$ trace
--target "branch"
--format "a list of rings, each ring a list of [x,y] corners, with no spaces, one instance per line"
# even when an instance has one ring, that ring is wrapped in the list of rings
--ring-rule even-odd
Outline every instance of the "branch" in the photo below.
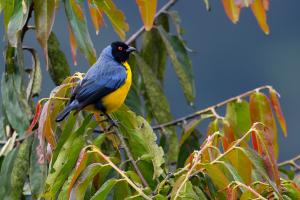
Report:
[[[297,170],[295,171],[300,171],[300,165],[299,165],[295,162],[300,161],[300,155],[297,155],[297,156],[289,160],[282,162],[278,164],[278,167],[291,166],[295,168]]]
[[[176,119],[172,121],[168,122],[158,125],[152,127],[154,131],[155,130],[163,129],[170,126],[176,126],[181,125],[189,120],[199,117],[204,114],[209,113],[213,113],[215,110],[216,109],[221,107],[227,104],[228,103],[241,99],[248,96],[253,93],[264,89],[268,89],[272,88],[272,86],[266,85],[259,87],[241,94],[237,96],[230,98],[219,103],[201,110],[197,111],[196,112],[180,118]]]
[[[125,41],[126,44],[130,44],[134,42],[145,30],[145,27],[143,26],[135,32],[132,36]],[[166,11],[172,7],[178,0],[169,0],[169,2],[168,2],[156,13],[155,18],[155,19],[162,13]]]

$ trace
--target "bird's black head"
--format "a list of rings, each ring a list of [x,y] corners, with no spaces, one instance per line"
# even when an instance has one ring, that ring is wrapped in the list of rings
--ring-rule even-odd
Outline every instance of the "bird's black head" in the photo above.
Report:
[[[131,52],[135,51],[137,50],[133,47],[129,46],[126,44],[122,42],[116,41],[118,42],[114,42],[111,44],[112,50],[112,54],[115,60],[120,63],[127,61]]]

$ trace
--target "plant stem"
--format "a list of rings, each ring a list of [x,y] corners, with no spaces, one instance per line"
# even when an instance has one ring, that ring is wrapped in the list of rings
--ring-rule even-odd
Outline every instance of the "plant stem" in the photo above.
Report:
[[[126,44],[130,44],[134,42],[145,30],[145,27],[143,26],[135,32],[132,36],[125,41]],[[155,18],[155,19],[162,13],[166,11],[172,7],[178,0],[170,0],[156,13]]]
[[[278,164],[278,167],[291,166],[295,168],[297,170],[295,171],[300,171],[300,165],[299,165],[295,162],[300,161],[300,155],[298,155],[293,158],[289,160],[285,161],[282,162]]]
[[[227,104],[228,103],[235,101],[248,96],[253,93],[264,89],[268,89],[272,88],[272,86],[266,85],[259,87],[241,94],[237,96],[227,99],[219,103],[201,110],[195,112],[186,116],[176,119],[172,121],[157,125],[152,127],[154,129],[152,130],[157,130],[166,128],[166,127],[182,125],[183,123],[207,113],[213,113],[215,109],[219,108]]]
[[[149,186],[147,182],[139,169],[131,153],[131,152],[126,144],[125,140],[123,136],[116,127],[115,129],[114,127],[114,132],[116,133],[120,140],[122,147],[125,151],[128,157],[128,158],[132,164],[134,168],[137,173],[137,174],[140,178],[142,182],[144,187],[149,187]]]

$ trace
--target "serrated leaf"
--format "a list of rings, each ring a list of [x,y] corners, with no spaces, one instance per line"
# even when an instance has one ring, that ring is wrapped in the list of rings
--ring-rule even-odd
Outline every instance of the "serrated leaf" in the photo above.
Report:
[[[235,0],[222,0],[223,6],[226,14],[231,21],[235,24],[239,21],[240,9],[235,3]]]
[[[96,60],[96,53],[91,39],[89,34],[85,17],[82,8],[76,1],[77,0],[64,0],[65,9],[66,11],[67,17],[69,21],[70,28],[75,37],[76,41],[81,52],[83,53],[87,60],[89,64],[90,65],[94,64]]]
[[[244,100],[239,100],[241,101],[236,101],[228,103],[226,109],[226,118],[229,122],[233,126],[234,130],[235,139],[241,138],[250,128],[251,124],[250,114],[249,110],[249,106],[248,102]],[[249,139],[248,137],[247,142]]]
[[[263,123],[266,127],[268,127],[271,132],[271,136],[270,138],[274,148],[275,155],[275,159],[279,158],[278,157],[278,152],[277,135],[277,131],[275,119],[273,115],[270,103],[268,98],[263,94],[259,92],[254,92],[256,93],[251,94],[249,104],[251,120],[252,123],[259,122]]]
[[[165,162],[163,157],[164,155],[163,149],[156,144],[157,138],[151,127],[145,119],[139,116],[136,116],[134,113],[124,106],[117,111],[114,115],[118,121],[122,121],[122,123],[128,128],[121,128],[123,134],[128,138],[129,146],[135,159],[141,158],[142,156],[146,155],[151,158],[150,160],[152,164],[154,172],[153,175],[153,179],[157,178],[161,175],[163,171],[161,165]]]
[[[9,16],[9,22],[7,26],[7,38],[11,46],[16,47],[17,47],[17,41],[20,36],[21,32],[21,30],[25,24],[26,21],[28,17],[29,9],[29,0],[20,1],[20,0],[19,1],[15,1],[13,5],[13,11],[11,16]],[[7,2],[8,4],[12,2]],[[12,8],[9,5],[10,9]],[[26,8],[26,9],[23,8],[27,7]]]
[[[95,3],[100,11],[103,11],[107,16],[111,22],[113,27],[115,31],[123,41],[124,39],[125,41],[126,33],[129,29],[129,26],[127,22],[126,21],[125,16],[121,10],[119,10],[113,2],[112,0],[104,0],[102,1],[95,1]]]
[[[278,97],[278,93],[272,88],[269,89],[271,103],[276,115],[283,132],[284,136],[287,137],[287,131],[286,122],[282,111]]]
[[[34,13],[35,27],[36,37],[42,48],[43,49],[46,60],[46,66],[48,70],[48,49],[47,45],[48,45],[47,41],[50,35],[53,26],[55,15],[55,9],[56,11],[55,5],[55,1],[53,0],[33,0],[34,9]]]
[[[100,29],[104,24],[103,18],[103,14],[92,2],[92,0],[88,0],[88,2],[89,10],[92,22],[96,31],[97,36],[98,34]]]
[[[144,25],[146,31],[148,31],[152,28],[156,12],[157,4],[157,0],[136,0],[136,2],[139,8],[140,14],[142,18]]]
[[[258,23],[260,27],[263,31],[264,33],[268,35],[270,31],[269,32],[269,27],[267,23],[267,19],[265,6],[264,5],[263,0],[254,0],[252,4],[251,3],[251,8],[254,15],[255,16]]]
[[[51,33],[48,40],[48,48],[49,66],[49,70],[50,76],[53,81],[56,85],[60,85],[66,77],[70,76],[71,75],[70,71],[70,67],[68,63],[65,55],[61,49],[60,50],[60,45],[58,40],[53,31]]]
[[[40,61],[37,53],[35,49],[27,48],[26,48],[32,55],[32,61],[33,65],[32,66],[32,70],[30,74],[30,79],[27,88],[27,99],[29,100],[33,97],[35,97],[39,95],[41,90],[42,84],[42,74],[40,65]]]
[[[170,56],[171,61],[178,78],[181,86],[183,90],[185,96],[189,104],[192,104],[194,100],[195,96],[195,86],[193,73],[192,68],[192,64],[185,47],[183,41],[181,40],[176,36],[169,35],[160,25],[158,29],[165,45],[169,56]]]

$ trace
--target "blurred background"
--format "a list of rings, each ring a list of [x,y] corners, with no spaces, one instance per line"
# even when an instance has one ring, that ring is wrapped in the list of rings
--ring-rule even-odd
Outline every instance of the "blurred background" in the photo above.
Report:
[[[202,0],[180,0],[171,10],[177,10],[180,14],[185,32],[184,38],[189,46],[194,52],[190,54],[192,59],[197,91],[197,95],[194,108],[188,106],[171,65],[166,69],[165,91],[171,106],[171,110],[175,118],[183,116],[195,111],[212,105],[231,97],[265,84],[272,85],[281,95],[281,105],[287,121],[288,133],[288,138],[283,138],[282,134],[279,134],[280,161],[290,158],[299,153],[300,134],[298,132],[300,119],[299,115],[300,111],[300,91],[298,87],[300,83],[300,22],[299,1],[271,1],[268,16],[268,22],[271,31],[269,36],[265,35],[259,27],[250,9],[242,9],[240,20],[237,25],[232,24],[225,14],[221,2],[217,1],[211,1],[212,7],[211,13],[206,11]],[[54,27],[54,31],[58,37],[62,49],[67,57],[69,63],[72,67],[72,73],[78,71],[85,72],[89,67],[83,56],[78,52],[77,66],[73,65],[69,42],[66,17],[61,7],[58,11]],[[90,20],[88,19],[89,30],[98,56],[104,47],[113,41],[119,39],[108,21],[97,37]],[[142,24],[137,7],[134,0],[127,1],[115,0],[116,4],[125,14],[130,26],[130,30],[127,35],[128,37],[138,29]],[[43,85],[41,97],[47,97],[49,93],[55,86],[51,80],[49,74],[45,72],[44,60],[41,59],[43,74]],[[28,34],[25,38],[25,44],[39,49],[39,55],[43,58],[42,51],[35,38],[34,34]],[[0,56],[0,73],[2,74],[4,67],[3,56]],[[2,38],[0,46],[1,53],[6,45]],[[4,27],[0,26],[0,37],[4,38]],[[25,54],[26,62],[30,65],[31,56]],[[166,1],[160,0],[158,5],[159,9]],[[0,16],[1,25],[4,17]]]

